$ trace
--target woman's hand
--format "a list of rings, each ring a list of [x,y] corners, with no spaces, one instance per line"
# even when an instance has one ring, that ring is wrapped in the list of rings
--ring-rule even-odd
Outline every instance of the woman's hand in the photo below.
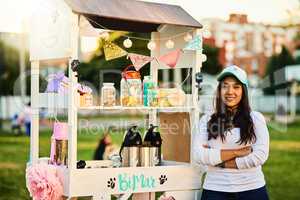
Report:
[[[224,164],[224,168],[226,168],[237,169],[237,165],[236,164],[235,159],[231,159],[233,160],[226,161]]]
[[[244,147],[237,149],[222,149],[221,152],[221,160],[224,161],[228,161],[233,159],[237,157],[241,157],[249,155],[252,151],[252,147],[250,146],[246,146],[248,147]]]
[[[221,152],[221,160],[223,161],[227,161],[232,160],[237,157],[241,157],[249,155],[252,151],[252,147],[251,146],[247,146],[245,147],[244,147],[236,149],[222,149]],[[203,145],[204,148],[211,148],[207,145]]]
[[[235,157],[241,157],[249,155],[252,151],[252,147],[251,146],[248,146],[238,149],[233,150],[235,155],[237,156]]]

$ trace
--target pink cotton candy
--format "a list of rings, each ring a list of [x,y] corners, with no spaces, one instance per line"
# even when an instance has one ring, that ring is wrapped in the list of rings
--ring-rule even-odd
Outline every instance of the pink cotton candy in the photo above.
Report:
[[[63,192],[62,177],[59,173],[55,166],[49,165],[42,163],[44,164],[36,164],[28,166],[26,170],[26,179],[27,187],[33,199],[40,200],[59,200],[62,198]]]

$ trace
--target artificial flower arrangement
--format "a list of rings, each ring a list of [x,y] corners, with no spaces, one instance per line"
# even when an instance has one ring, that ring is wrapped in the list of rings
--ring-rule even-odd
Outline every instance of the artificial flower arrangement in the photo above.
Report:
[[[59,172],[55,166],[46,164],[44,163],[38,163],[36,164],[28,165],[26,169],[26,186],[30,193],[30,196],[35,200],[61,200],[63,195],[63,191],[62,176]]]
[[[47,79],[48,81],[48,83],[46,91],[48,93],[55,93],[66,94],[68,93],[68,89],[70,86],[70,82],[69,78],[64,75],[64,72],[56,72],[58,73],[50,74]],[[77,83],[76,87],[78,92],[80,95],[85,94],[90,94],[92,93],[92,89],[89,87],[88,86]]]
[[[56,72],[58,73],[50,74],[47,79],[48,83],[47,88],[45,92],[49,93],[68,94],[70,85],[70,80],[69,78],[65,76],[64,72]],[[80,106],[83,107],[93,106],[93,101],[92,90],[91,88],[85,85],[78,83],[77,83],[75,87],[76,87],[77,91],[80,95]]]

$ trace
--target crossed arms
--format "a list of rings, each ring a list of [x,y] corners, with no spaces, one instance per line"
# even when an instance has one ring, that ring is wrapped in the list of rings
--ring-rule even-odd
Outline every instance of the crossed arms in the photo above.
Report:
[[[203,165],[214,166],[219,166],[227,168],[231,168],[244,169],[256,167],[264,164],[268,157],[269,153],[269,135],[267,127],[263,116],[259,113],[253,120],[254,124],[254,129],[256,136],[256,142],[249,146],[243,147],[236,149],[226,149],[210,148],[208,147],[207,132],[206,123],[207,125],[207,120],[203,116],[200,121],[200,126],[198,132],[193,140],[193,156],[195,161]]]

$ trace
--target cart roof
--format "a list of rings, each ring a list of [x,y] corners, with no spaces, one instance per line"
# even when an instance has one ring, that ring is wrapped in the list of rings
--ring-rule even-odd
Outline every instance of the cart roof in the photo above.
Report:
[[[150,32],[157,31],[157,28],[161,25],[176,25],[197,28],[202,28],[202,25],[191,16],[183,9],[179,6],[173,5],[145,2],[133,0],[65,0],[65,1],[75,13],[84,15],[95,28],[130,31],[133,32]]]

